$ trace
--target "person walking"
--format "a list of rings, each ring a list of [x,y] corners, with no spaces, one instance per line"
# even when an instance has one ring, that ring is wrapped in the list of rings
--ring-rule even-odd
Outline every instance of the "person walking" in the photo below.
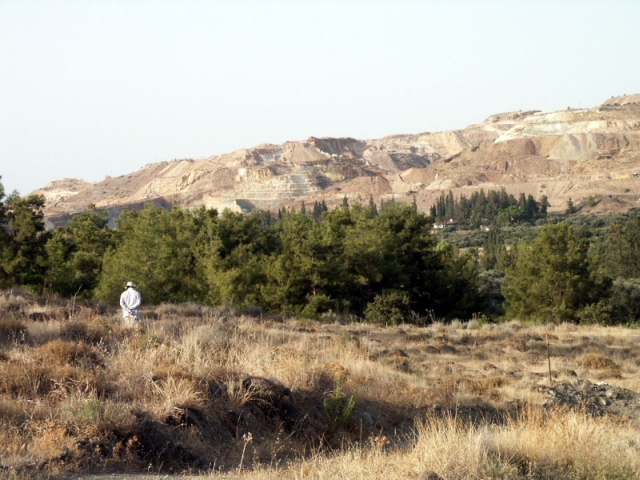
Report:
[[[126,324],[130,326],[134,326],[138,325],[140,317],[139,308],[141,304],[141,296],[140,292],[136,290],[136,285],[132,281],[127,282],[125,291],[121,295],[120,300],[120,304],[123,310],[123,318]]]

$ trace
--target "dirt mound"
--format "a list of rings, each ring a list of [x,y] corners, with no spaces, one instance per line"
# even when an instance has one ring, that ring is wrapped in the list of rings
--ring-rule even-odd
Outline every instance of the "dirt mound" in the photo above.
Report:
[[[604,382],[592,383],[583,379],[572,383],[562,383],[550,388],[542,387],[548,397],[544,405],[548,407],[559,406],[567,406],[571,408],[583,408],[594,416],[615,415],[635,419],[640,419],[640,394],[626,389],[610,385]]]
[[[168,415],[161,419],[145,410],[132,411],[136,421],[125,427],[117,428],[100,436],[89,438],[80,437],[66,456],[84,468],[91,465],[112,464],[125,461],[140,468],[153,464],[155,469],[168,472],[179,472],[189,468],[197,470],[207,468],[212,458],[231,458],[236,462],[236,451],[253,438],[275,438],[281,431],[293,438],[304,433],[309,422],[303,422],[302,409],[296,403],[290,389],[272,380],[253,376],[238,376],[236,386],[238,390],[231,391],[227,382],[209,382],[209,400],[204,406],[198,407],[176,405]],[[235,406],[229,406],[231,396],[235,398]]]

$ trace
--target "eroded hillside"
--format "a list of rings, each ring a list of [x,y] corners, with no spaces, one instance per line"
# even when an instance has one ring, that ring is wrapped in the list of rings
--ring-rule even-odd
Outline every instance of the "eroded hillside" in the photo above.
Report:
[[[273,209],[298,205],[303,201],[325,200],[328,205],[339,203],[345,196],[354,201],[389,199],[412,201],[415,196],[419,208],[426,210],[443,191],[453,190],[455,194],[506,187],[507,192],[549,196],[552,210],[563,210],[569,197],[578,203],[590,196],[603,200],[590,210],[605,212],[627,210],[638,205],[640,195],[640,95],[611,98],[595,108],[543,112],[532,110],[492,115],[483,122],[460,130],[410,135],[393,135],[374,140],[359,140],[351,138],[315,138],[276,145],[267,144],[201,160],[181,160],[151,164],[131,174],[110,178],[94,184],[72,179],[56,181],[37,191],[47,198],[46,216],[52,224],[64,223],[72,214],[83,210],[92,203],[116,216],[125,206],[136,208],[149,202],[164,206],[229,208],[235,211],[248,211],[254,208]]]

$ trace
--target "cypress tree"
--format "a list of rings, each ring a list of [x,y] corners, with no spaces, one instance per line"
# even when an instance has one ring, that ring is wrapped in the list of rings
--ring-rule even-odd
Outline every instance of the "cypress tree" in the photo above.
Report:
[[[526,201],[526,217],[529,221],[533,221],[539,209],[539,207],[533,196],[529,194]]]
[[[372,217],[374,218],[378,216],[378,212],[377,207],[372,195],[370,195],[369,202],[369,210],[371,214]]]
[[[526,201],[526,197],[524,193],[521,193],[519,197],[518,203],[517,205],[520,210],[524,212],[526,212],[526,208],[527,206]]]
[[[543,195],[540,200],[539,204],[539,208],[540,214],[542,218],[546,218],[547,216],[547,211],[549,206],[548,197],[545,195]]]

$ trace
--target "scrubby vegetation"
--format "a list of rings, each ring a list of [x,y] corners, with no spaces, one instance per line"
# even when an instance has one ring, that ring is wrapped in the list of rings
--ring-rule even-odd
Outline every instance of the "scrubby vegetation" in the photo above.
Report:
[[[366,206],[345,204],[330,211],[318,203],[309,211],[268,213],[260,210],[247,215],[203,209],[166,211],[149,205],[141,211],[124,211],[112,230],[104,213],[92,208],[74,217],[67,226],[46,232],[42,216],[43,197],[21,198],[14,192],[3,202],[4,194],[0,189],[0,287],[26,286],[41,294],[56,294],[67,298],[99,300],[111,305],[116,303],[123,285],[130,280],[137,282],[147,303],[191,301],[214,306],[225,304],[312,319],[335,315],[345,319],[359,318],[379,324],[413,323],[426,324],[434,318],[452,319],[483,315],[494,320],[517,318],[521,320],[611,324],[635,324],[640,314],[638,280],[640,276],[640,216],[627,215],[613,221],[588,217],[546,218],[546,202],[523,196],[518,200],[502,191],[480,192],[469,197],[442,196],[444,212],[451,208],[470,224],[494,220],[490,231],[443,232],[431,229],[434,219],[417,211],[414,205],[389,202],[379,207],[372,201]],[[540,226],[524,225],[536,219]],[[482,248],[461,248],[466,244]]]
[[[125,211],[111,229],[104,213],[92,208],[74,217],[67,226],[47,231],[42,218],[43,197],[5,197],[0,185],[0,363],[0,476],[11,478],[61,478],[82,472],[184,472],[239,478],[381,478],[638,479],[639,366],[640,342],[632,329],[640,319],[640,217],[630,214],[613,218],[581,217],[544,218],[542,205],[522,198],[487,231],[433,231],[433,219],[402,203],[343,205],[331,211],[317,203],[311,211],[239,214],[204,209],[167,211],[148,206],[141,211]],[[126,281],[136,281],[144,296],[143,323],[135,329],[124,326],[116,301]],[[511,221],[520,203],[535,215]]]
[[[387,327],[361,323],[339,324],[333,316],[324,323],[265,315],[259,311],[186,304],[164,304],[144,309],[142,328],[126,329],[118,315],[87,302],[35,296],[15,288],[0,293],[0,467],[4,478],[59,478],[78,472],[153,472],[224,473],[225,478],[388,478],[637,479],[640,471],[637,431],[640,415],[638,369],[639,340],[623,327],[578,326],[571,324],[528,326],[516,322],[494,325],[473,320],[420,327],[406,324]],[[588,381],[615,383],[618,387],[590,400]],[[572,388],[582,388],[578,401],[556,402]],[[550,351],[551,372],[548,368],[547,347]]]

